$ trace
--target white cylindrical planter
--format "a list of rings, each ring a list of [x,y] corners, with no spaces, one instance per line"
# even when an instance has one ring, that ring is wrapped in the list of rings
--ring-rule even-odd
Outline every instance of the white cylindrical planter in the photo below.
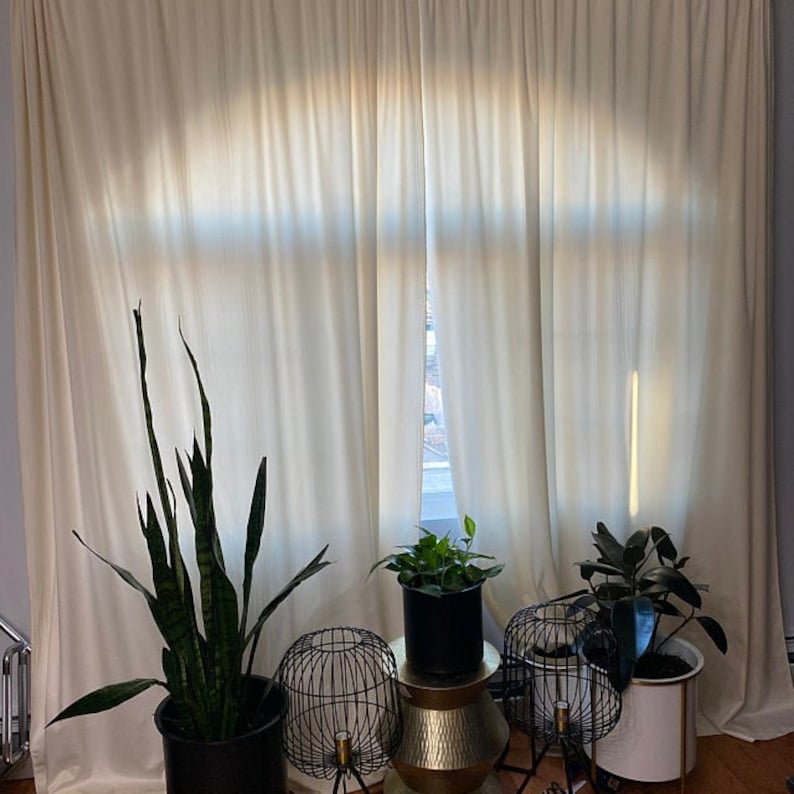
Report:
[[[645,679],[633,678],[623,693],[622,712],[616,727],[605,737],[596,743],[596,762],[599,767],[621,778],[644,782],[661,782],[682,778],[695,767],[696,755],[696,678],[704,664],[703,655],[695,646],[684,640],[673,638],[665,646],[664,651],[681,657],[692,665],[692,671],[680,677],[664,679]]]

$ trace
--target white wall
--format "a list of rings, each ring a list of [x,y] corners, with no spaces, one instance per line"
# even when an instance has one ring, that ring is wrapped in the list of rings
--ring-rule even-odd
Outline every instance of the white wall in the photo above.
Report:
[[[13,274],[15,213],[14,208],[14,171],[13,104],[11,67],[10,0],[0,0],[0,614],[29,636],[29,606],[23,529],[18,438],[16,428],[16,406],[14,364],[14,289]]]
[[[776,121],[775,126],[775,244],[774,324],[775,403],[775,457],[777,481],[776,487],[779,535],[780,573],[786,635],[794,647],[794,154],[791,143],[794,139],[794,4],[789,0],[775,0]]]
[[[794,638],[794,151],[790,144],[794,137],[794,1],[775,0],[776,44],[776,137],[775,326],[775,397],[777,496],[781,577],[787,635]],[[14,161],[11,68],[10,0],[0,0],[0,613],[29,635],[29,612],[25,563],[18,445],[15,422],[13,264],[14,246]]]

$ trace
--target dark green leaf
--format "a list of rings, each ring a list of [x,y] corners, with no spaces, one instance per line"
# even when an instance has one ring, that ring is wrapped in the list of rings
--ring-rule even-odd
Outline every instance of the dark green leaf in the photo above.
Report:
[[[75,530],[73,534],[84,547],[96,557],[115,571],[120,578],[144,596],[148,603],[154,602],[154,596],[146,587],[142,585],[132,573],[110,561],[92,549],[80,536]]]
[[[647,544],[650,532],[650,529],[646,527],[636,530],[628,539],[625,544],[626,548],[638,548],[642,553],[641,557],[644,556],[645,549]]]
[[[593,535],[596,547],[601,553],[604,562],[622,569],[624,548],[611,533],[603,522],[597,522],[597,531]]]
[[[650,528],[652,541],[656,549],[660,564],[665,560],[674,563],[677,557],[677,550],[668,532],[659,526],[654,526]]]
[[[657,612],[657,613],[675,617],[683,617],[683,613],[671,602],[663,599],[654,600],[654,606]]]
[[[701,596],[696,589],[683,574],[673,568],[665,566],[658,566],[643,573],[640,583],[641,590],[648,585],[659,584],[666,588],[689,605],[696,608],[700,608],[702,604]]]
[[[180,324],[179,333],[191,364],[199,393],[202,410],[205,450],[205,455],[207,463],[207,467],[211,469],[212,451],[212,425],[210,408],[195,356],[185,338]]]
[[[267,466],[266,458],[262,457],[256,477],[248,519],[244,560],[243,602],[240,624],[240,639],[244,639],[247,622],[254,565],[259,553],[264,526],[266,502]]]
[[[623,569],[603,563],[595,562],[589,561],[573,563],[580,568],[582,578],[589,581],[595,573],[599,573],[609,576],[623,576]]]
[[[262,626],[279,605],[285,600],[292,591],[302,583],[331,563],[331,561],[322,560],[328,550],[327,544],[308,564],[301,569],[265,607],[260,614],[255,624],[245,637],[244,648],[261,632]]]
[[[638,546],[628,546],[624,549],[623,556],[623,562],[626,569],[632,572],[644,559],[644,551],[642,547]]]
[[[612,625],[617,640],[619,664],[619,684],[621,689],[625,687],[630,679],[637,659],[648,649],[654,631],[655,613],[653,604],[648,598],[624,598],[615,602],[612,609]]]
[[[633,595],[632,589],[626,582],[619,582],[609,581],[600,583],[594,587],[594,593],[599,600],[614,601],[624,597]]]
[[[727,652],[728,642],[724,631],[721,625],[713,618],[706,616],[697,616],[695,620],[703,627],[718,649],[724,654]]]
[[[176,521],[169,498],[169,494],[154,426],[152,409],[148,391],[148,386],[146,377],[147,361],[140,303],[138,309],[133,311],[136,327],[136,332],[139,360],[139,376],[148,442],[160,501],[169,535],[176,534]]]
[[[584,592],[572,601],[570,606],[575,608],[577,607],[582,607],[586,608],[598,603],[598,599],[591,593]],[[569,612],[571,613],[575,612],[575,609],[570,609]]]
[[[79,716],[97,713],[110,709],[132,698],[153,686],[166,686],[166,684],[156,679],[135,679],[129,681],[108,685],[93,691],[83,696],[62,711],[48,723],[47,727],[59,721]]]

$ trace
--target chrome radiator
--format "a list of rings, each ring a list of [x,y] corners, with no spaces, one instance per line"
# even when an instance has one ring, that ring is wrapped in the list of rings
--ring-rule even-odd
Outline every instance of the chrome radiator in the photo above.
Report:
[[[0,778],[27,755],[29,750],[30,686],[30,659],[31,647],[27,639],[10,624],[0,616],[0,631],[11,640],[11,644],[6,647],[2,659],[2,710],[0,714]]]

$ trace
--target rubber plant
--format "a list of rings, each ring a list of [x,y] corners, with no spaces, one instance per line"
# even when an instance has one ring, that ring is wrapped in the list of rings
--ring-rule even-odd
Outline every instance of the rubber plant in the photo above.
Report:
[[[723,654],[727,652],[727,639],[723,627],[716,619],[699,613],[702,606],[701,593],[708,590],[707,584],[693,584],[682,571],[690,557],[680,557],[670,534],[659,526],[641,528],[632,533],[622,545],[603,523],[598,521],[593,543],[599,554],[595,561],[589,560],[576,563],[590,590],[578,595],[573,603],[594,608],[605,622],[612,626],[617,640],[619,662],[616,684],[620,691],[627,686],[640,660],[651,653],[662,654],[667,642],[693,620],[700,625],[710,639]],[[664,637],[660,636],[660,625],[664,619],[667,627]]]
[[[175,452],[178,476],[191,519],[199,579],[199,607],[180,547],[174,490],[165,473],[155,432],[146,376],[147,359],[140,306],[134,310],[141,390],[149,448],[155,477],[162,523],[151,495],[147,493],[144,508],[138,501],[138,518],[150,558],[153,589],[146,587],[129,571],[105,558],[89,547],[75,531],[75,536],[89,551],[113,569],[122,580],[142,595],[165,644],[161,658],[164,679],[142,678],[106,685],[79,698],[48,723],[108,710],[155,686],[163,687],[174,701],[178,717],[177,732],[186,738],[214,741],[232,738],[254,727],[258,706],[245,696],[263,626],[277,607],[301,584],[330,563],[324,559],[327,545],[286,583],[249,626],[249,609],[255,562],[258,558],[264,526],[267,476],[266,458],[262,458],[257,470],[247,525],[241,606],[236,589],[227,572],[216,522],[212,460],[213,444],[211,412],[196,360],[180,328],[180,336],[194,374],[202,410],[204,451],[194,435],[192,453]]]

